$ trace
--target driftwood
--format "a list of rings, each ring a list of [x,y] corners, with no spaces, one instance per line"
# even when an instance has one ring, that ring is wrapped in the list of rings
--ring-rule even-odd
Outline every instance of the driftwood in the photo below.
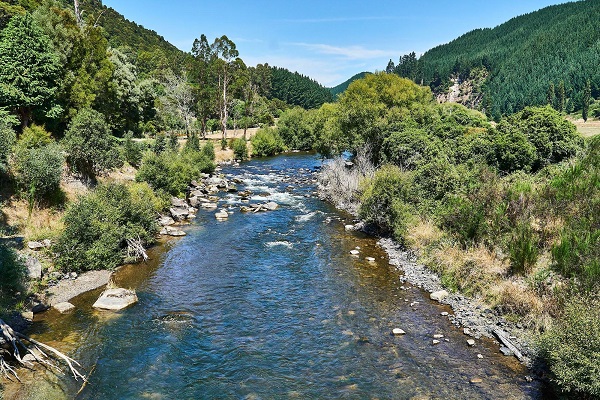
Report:
[[[132,258],[136,260],[142,257],[145,263],[148,259],[148,256],[146,250],[142,244],[142,240],[138,237],[138,239],[126,239],[127,245],[127,252],[128,258]]]
[[[9,348],[8,352],[16,361],[18,365],[25,367],[29,367],[33,365],[31,362],[24,360],[24,355],[30,354],[36,362],[53,369],[60,371],[60,369],[52,360],[51,358],[61,360],[66,364],[77,381],[80,377],[85,383],[86,377],[78,371],[76,367],[82,367],[79,363],[56,349],[13,330],[7,323],[0,319],[0,335],[6,342]],[[15,379],[20,380],[15,369],[6,361],[4,357],[0,353],[0,374],[10,380],[14,377]],[[52,358],[45,353],[42,348],[52,354]],[[29,346],[25,345],[24,341],[28,342]],[[22,358],[20,348],[24,353]]]
[[[499,329],[495,329],[494,328],[493,333],[503,345],[512,351],[515,356],[519,361],[524,362],[525,358],[517,347],[512,343],[508,337],[505,332]]]

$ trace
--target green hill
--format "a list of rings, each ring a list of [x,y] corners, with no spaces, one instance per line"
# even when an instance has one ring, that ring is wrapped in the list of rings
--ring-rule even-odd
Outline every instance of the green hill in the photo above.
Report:
[[[340,94],[344,92],[353,81],[364,78],[364,76],[370,73],[371,72],[362,72],[353,76],[346,81],[334,87],[330,88],[329,89],[329,90],[334,97],[335,98],[337,98]]]
[[[271,98],[277,98],[284,101],[289,104],[300,106],[307,109],[316,108],[327,102],[333,102],[333,97],[329,90],[321,85],[316,81],[297,72],[293,73],[285,68],[275,67],[271,67],[271,90],[269,96]]]
[[[396,72],[403,70],[399,75],[416,77],[415,81],[422,81],[439,92],[447,88],[451,77],[459,77],[465,81],[475,69],[488,75],[481,89],[484,94],[481,107],[496,116],[513,113],[529,105],[540,105],[548,103],[548,95],[551,84],[555,89],[555,106],[561,108],[559,88],[564,82],[564,111],[568,112],[581,108],[583,91],[587,81],[591,81],[592,97],[600,96],[600,30],[597,25],[600,12],[600,2],[596,0],[587,0],[552,6],[513,19],[492,29],[476,29],[450,42],[427,51],[409,71],[402,67],[402,62],[395,68]]]

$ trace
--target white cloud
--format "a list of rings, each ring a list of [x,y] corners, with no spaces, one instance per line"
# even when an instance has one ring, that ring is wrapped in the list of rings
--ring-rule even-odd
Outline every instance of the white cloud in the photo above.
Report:
[[[298,46],[317,53],[322,54],[340,56],[350,60],[361,60],[385,57],[391,55],[400,54],[396,51],[375,49],[368,49],[362,46],[355,45],[343,47],[324,44],[313,44],[300,42],[298,43],[288,43],[291,45]]]

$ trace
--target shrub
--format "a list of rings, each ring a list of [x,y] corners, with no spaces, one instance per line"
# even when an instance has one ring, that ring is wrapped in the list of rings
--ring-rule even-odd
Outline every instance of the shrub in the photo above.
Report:
[[[16,252],[11,248],[7,247],[4,243],[0,243],[0,313],[4,312],[8,308],[15,303],[19,292],[23,294],[26,275],[26,268],[24,264],[19,258]]]
[[[19,143],[18,144],[20,148],[37,148],[49,144],[53,141],[51,134],[42,127],[35,124],[33,124],[28,127],[24,129],[19,139]]]
[[[519,223],[513,230],[508,245],[509,258],[511,267],[511,273],[516,274],[527,274],[531,272],[537,261],[539,253],[539,239],[528,221],[523,223]]]
[[[54,250],[59,254],[56,263],[61,269],[69,271],[79,271],[105,269],[111,269],[121,264],[124,258],[124,250],[127,246],[126,239],[139,239],[146,245],[154,242],[157,229],[156,216],[161,200],[157,199],[149,187],[145,188],[139,184],[131,187],[120,184],[99,185],[95,191],[81,198],[67,209],[64,219],[65,229],[59,238]]]
[[[556,319],[552,327],[543,334],[540,343],[543,357],[546,361],[550,371],[552,381],[558,385],[561,391],[575,398],[600,398],[600,339],[600,300],[597,296],[584,298],[574,298],[567,303],[561,316]]]
[[[187,141],[186,140],[185,148],[197,151],[200,151],[200,142],[198,137],[196,133],[192,132],[189,137]]]
[[[110,129],[102,114],[92,109],[81,109],[73,119],[66,133],[63,143],[68,154],[67,161],[72,170],[81,174],[85,177],[94,180],[98,175],[121,165],[115,139],[110,133]]]
[[[14,130],[7,124],[0,120],[0,174],[8,172],[8,162],[11,151],[16,141],[16,135]]]
[[[253,156],[257,156],[261,157],[274,155],[280,152],[284,151],[285,147],[283,142],[275,128],[262,128],[251,138]]]
[[[180,154],[169,152],[158,154],[150,152],[146,153],[136,176],[137,182],[148,182],[156,191],[163,191],[174,196],[182,196],[187,188],[191,180],[197,179],[202,172],[209,173],[214,171],[215,165],[204,153],[191,150],[185,150]]]
[[[426,163],[439,156],[442,151],[442,144],[440,140],[434,137],[430,137],[424,130],[415,128],[410,128],[397,132],[393,132],[384,140],[382,149],[383,157],[386,161],[407,169],[414,169],[423,163]]]
[[[519,170],[529,171],[532,170],[538,159],[536,148],[528,139],[526,135],[517,128],[501,122],[496,130],[492,131],[493,142],[492,144],[493,152],[488,163],[503,172],[510,173]]]
[[[129,131],[124,138],[123,147],[124,159],[131,165],[135,167],[139,167],[143,154],[143,150],[141,145],[133,140],[133,134]]]
[[[64,160],[60,147],[55,143],[45,145],[34,148],[19,148],[15,154],[17,178],[19,185],[28,195],[31,205],[34,200],[39,200],[59,190],[62,173]]]
[[[214,161],[215,159],[215,153],[214,146],[212,142],[208,142],[201,148],[201,153],[205,155],[209,160]]]
[[[235,158],[239,160],[244,160],[248,158],[248,153],[246,141],[242,138],[237,138],[232,140],[232,144],[231,146],[233,150]]]
[[[412,219],[413,212],[413,208],[410,203],[411,193],[413,189],[413,179],[411,174],[403,171],[396,166],[387,165],[376,171],[373,177],[364,183],[359,212],[360,217],[369,223],[375,223],[385,231],[393,234],[398,239],[401,241]]]
[[[161,154],[167,150],[167,141],[166,137],[164,133],[158,133],[156,136],[155,142],[153,147],[153,151],[157,154]]]
[[[310,121],[311,112],[303,109],[299,107],[295,107],[287,110],[282,113],[277,123],[278,132],[283,141],[288,148],[298,150],[308,150],[312,149],[315,141],[315,136]]]

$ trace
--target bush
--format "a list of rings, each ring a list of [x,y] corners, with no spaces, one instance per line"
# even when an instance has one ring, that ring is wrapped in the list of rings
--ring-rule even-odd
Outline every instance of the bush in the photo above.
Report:
[[[123,148],[124,158],[131,166],[137,167],[140,165],[143,154],[143,150],[141,145],[133,140],[133,134],[129,131],[124,137]]]
[[[119,157],[119,152],[117,151],[116,140],[110,133],[110,129],[102,114],[92,109],[81,109],[73,119],[66,133],[63,143],[68,154],[67,161],[72,170],[81,174],[90,179],[95,180],[96,176],[114,168],[119,167],[122,163]]]
[[[17,254],[13,249],[8,247],[4,244],[0,242],[0,313],[5,312],[7,308],[11,308],[16,302],[19,293],[23,294],[26,275],[26,268],[24,264],[19,258]]]
[[[262,128],[251,138],[253,156],[263,157],[266,156],[272,156],[285,150],[285,146],[276,129],[274,128]]]
[[[494,130],[492,134],[493,140],[492,146],[493,150],[489,164],[495,167],[500,171],[508,173],[520,170],[531,171],[534,167],[538,159],[536,148],[528,139],[526,135],[517,128],[501,122],[498,127],[498,130]]]
[[[385,231],[393,234],[398,240],[402,239],[413,217],[414,211],[410,203],[411,194],[413,190],[413,179],[411,174],[403,171],[396,166],[387,165],[376,171],[372,179],[367,180],[364,184],[359,211],[359,216],[367,222],[376,224]]]
[[[189,137],[187,141],[186,140],[185,148],[197,151],[201,150],[200,146],[200,142],[198,137],[196,133],[192,132]]]
[[[581,298],[575,298],[569,301],[565,307],[562,315],[558,318],[550,329],[544,333],[540,343],[543,357],[547,363],[550,371],[552,381],[557,384],[561,391],[575,398],[600,398],[600,339],[600,300],[597,295],[595,297]]]
[[[215,166],[213,161],[208,158],[205,153],[191,150],[185,150],[180,154],[169,152],[158,154],[150,152],[146,153],[136,176],[137,182],[148,182],[155,190],[165,192],[175,196],[183,196],[187,187],[192,180],[197,179],[202,172],[207,173],[214,171]]]
[[[206,158],[212,161],[216,160],[215,159],[215,153],[214,146],[212,142],[208,142],[201,148],[201,153],[206,156]]]
[[[247,145],[246,141],[242,138],[237,138],[232,140],[232,142],[231,146],[233,150],[235,158],[239,160],[244,160],[248,158],[248,154]]]
[[[384,140],[382,150],[384,160],[406,169],[415,169],[420,165],[428,162],[439,156],[442,151],[442,144],[440,140],[434,137],[430,137],[423,129],[408,128],[404,130],[392,133]]]
[[[112,269],[123,262],[127,239],[140,239],[144,245],[153,243],[158,229],[156,217],[160,205],[165,203],[154,195],[150,188],[138,185],[128,187],[122,184],[99,185],[95,191],[81,198],[67,209],[64,219],[65,229],[59,238],[54,250],[59,254],[56,263],[62,270],[71,271],[80,271],[104,269]]]
[[[283,141],[288,148],[298,150],[308,150],[312,149],[316,139],[310,122],[311,112],[298,107],[286,110],[282,113],[277,124],[278,132]]]
[[[528,222],[518,224],[513,230],[508,246],[510,264],[511,266],[511,273],[524,275],[531,272],[537,261],[539,253],[539,240],[535,232],[531,226]]]
[[[8,172],[8,162],[11,151],[16,141],[16,135],[14,130],[7,124],[0,120],[0,174]]]
[[[59,190],[63,167],[64,159],[62,152],[58,144],[52,143],[35,148],[19,148],[15,154],[16,162],[16,168],[18,184],[28,196],[31,204],[35,200],[41,200],[51,194],[55,193]]]
[[[156,135],[155,142],[153,147],[153,151],[157,154],[161,154],[167,150],[167,141],[166,137],[164,133],[159,133],[157,134]]]

